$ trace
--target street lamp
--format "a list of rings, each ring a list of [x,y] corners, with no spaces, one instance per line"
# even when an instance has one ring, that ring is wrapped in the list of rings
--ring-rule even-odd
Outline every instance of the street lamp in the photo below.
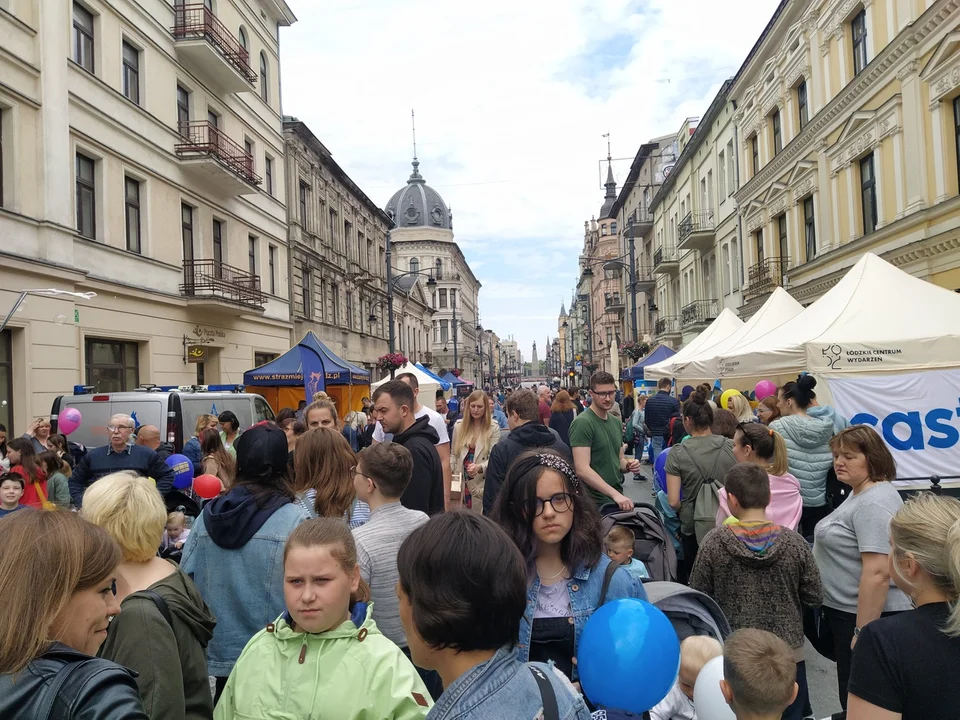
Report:
[[[388,340],[389,346],[389,351],[392,355],[395,351],[395,339],[394,316],[393,301],[394,295],[393,284],[392,280],[411,275],[420,275],[428,277],[426,284],[429,286],[436,286],[437,283],[431,271],[411,271],[403,272],[398,275],[393,275],[391,233],[388,228],[386,235],[386,262],[387,304],[389,328]]]
[[[87,292],[75,292],[62,290],[54,288],[48,289],[34,289],[21,291],[17,299],[8,313],[0,325],[0,333],[4,330],[12,317],[23,304],[28,295],[55,297],[68,296],[84,300],[90,300],[96,297],[97,293],[91,291]]]

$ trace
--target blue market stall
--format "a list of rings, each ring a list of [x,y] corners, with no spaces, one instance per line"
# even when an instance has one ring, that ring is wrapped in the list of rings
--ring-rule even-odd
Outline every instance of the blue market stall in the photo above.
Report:
[[[442,391],[447,392],[452,386],[452,384],[434,373],[429,369],[419,363],[415,363],[415,365],[419,370],[435,380],[439,384]]]
[[[667,346],[660,344],[645,357],[632,366],[624,369],[621,373],[621,380],[632,382],[635,387],[648,393],[652,391],[656,384],[655,380],[646,381],[644,377],[644,367],[649,366],[664,361],[676,354],[676,352]]]
[[[255,392],[266,398],[275,412],[284,407],[296,408],[301,399],[310,402],[311,398],[305,398],[303,376],[299,346],[303,345],[315,352],[323,363],[326,392],[335,401],[341,417],[352,410],[362,410],[362,398],[370,395],[370,373],[339,357],[322,342],[313,332],[309,331],[294,347],[279,357],[261,366],[246,372],[243,377],[247,392]]]
[[[470,381],[456,376],[451,372],[448,371],[442,378],[453,386],[457,397],[467,397],[472,391],[474,384]]]

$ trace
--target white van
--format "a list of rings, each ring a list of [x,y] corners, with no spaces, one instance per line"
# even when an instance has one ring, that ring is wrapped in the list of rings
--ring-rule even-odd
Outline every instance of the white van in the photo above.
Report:
[[[123,413],[134,417],[136,425],[153,425],[159,428],[161,439],[173,445],[175,452],[181,453],[184,443],[192,437],[198,415],[217,414],[230,410],[237,416],[241,430],[264,420],[274,420],[275,416],[267,401],[260,395],[243,392],[243,386],[196,386],[162,387],[145,385],[135,391],[112,393],[96,393],[93,388],[77,386],[73,395],[58,396],[54,401],[51,412],[52,432],[56,433],[59,413],[72,406],[81,412],[82,420],[80,427],[69,435],[69,439],[90,448],[106,445],[109,441],[107,426],[112,415]]]

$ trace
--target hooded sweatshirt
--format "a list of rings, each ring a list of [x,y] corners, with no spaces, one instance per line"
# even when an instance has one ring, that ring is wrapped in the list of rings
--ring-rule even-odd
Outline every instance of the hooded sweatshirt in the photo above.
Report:
[[[822,507],[827,503],[826,492],[826,476],[833,463],[833,457],[828,443],[835,433],[833,422],[829,419],[797,414],[781,417],[770,423],[770,428],[781,434],[787,447],[789,472],[799,480],[804,507]]]
[[[775,634],[801,653],[804,643],[803,620],[803,606],[817,607],[821,604],[823,591],[819,571],[808,543],[798,533],[768,521],[758,522],[736,522],[711,530],[701,543],[690,577],[690,587],[712,596],[720,606],[734,630],[741,628],[754,628],[766,630]]]
[[[835,433],[840,431],[850,426],[849,420],[838,412],[835,408],[829,405],[819,405],[815,406],[811,406],[807,408],[807,413],[812,417],[829,419],[833,424]]]
[[[776,475],[768,473],[771,491],[771,500],[766,509],[766,514],[770,521],[795,531],[799,524],[802,512],[802,501],[799,482],[792,474]],[[717,513],[716,524],[721,525],[731,516],[726,489],[719,490],[719,498],[720,508]]]
[[[99,655],[138,673],[137,682],[147,715],[156,719],[210,720],[213,712],[205,650],[212,637],[216,621],[191,579],[178,568],[173,574],[148,587],[163,598],[171,615],[172,624],[167,622],[154,600],[143,592],[132,593],[121,602],[121,612],[110,624],[107,638]]]
[[[382,635],[372,617],[372,604],[357,603],[350,618],[329,631],[313,634],[297,630],[287,612],[251,639],[240,656],[217,705],[214,717],[218,720],[231,720],[242,717],[337,718],[341,720],[421,719],[426,717],[433,703],[415,668],[395,644]]]
[[[495,500],[505,477],[506,472],[513,460],[525,451],[538,447],[550,448],[559,452],[572,462],[571,452],[568,446],[564,444],[554,432],[535,421],[530,421],[516,428],[501,438],[491,451],[486,471],[483,501],[483,513],[489,515],[492,511]]]
[[[236,549],[245,545],[277,510],[294,501],[286,496],[274,494],[258,502],[257,498],[246,486],[233,487],[229,492],[214,499],[205,505],[203,513],[206,528],[212,540],[220,547],[226,549]]]
[[[444,493],[442,464],[435,446],[440,437],[430,424],[430,418],[426,415],[416,420],[406,431],[393,435],[393,441],[405,447],[413,457],[413,472],[411,480],[400,499],[404,507],[431,515],[444,510]]]

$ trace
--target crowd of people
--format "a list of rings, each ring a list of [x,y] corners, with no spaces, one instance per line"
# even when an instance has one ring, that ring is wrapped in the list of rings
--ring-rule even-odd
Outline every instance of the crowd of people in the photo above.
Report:
[[[598,706],[580,684],[579,647],[590,617],[605,603],[648,597],[644,583],[674,579],[713,599],[732,635],[683,634],[676,685],[648,714],[654,720],[696,719],[694,692],[700,671],[722,655],[721,696],[740,719],[811,718],[804,641],[836,662],[841,719],[943,718],[960,716],[960,700],[947,691],[952,661],[960,658],[960,500],[923,493],[904,502],[894,486],[896,463],[879,435],[869,426],[852,426],[831,407],[817,402],[815,378],[804,374],[755,406],[737,394],[721,409],[709,384],[675,395],[669,378],[649,397],[629,390],[623,395],[611,374],[595,372],[585,393],[576,388],[477,390],[455,401],[438,395],[432,409],[422,404],[416,375],[399,374],[341,419],[335,401],[321,395],[246,429],[230,412],[200,416],[183,450],[196,473],[217,476],[223,491],[206,502],[174,484],[170,447],[157,430],[121,414],[109,419],[107,445],[77,452],[42,419],[11,440],[0,426],[0,599],[0,717],[167,718],[591,718],[624,718],[624,708]],[[650,494],[678,560],[676,577],[656,577],[634,530],[606,518],[635,511],[623,483],[649,481],[642,464],[656,468]],[[643,682],[643,668],[622,682]]]

